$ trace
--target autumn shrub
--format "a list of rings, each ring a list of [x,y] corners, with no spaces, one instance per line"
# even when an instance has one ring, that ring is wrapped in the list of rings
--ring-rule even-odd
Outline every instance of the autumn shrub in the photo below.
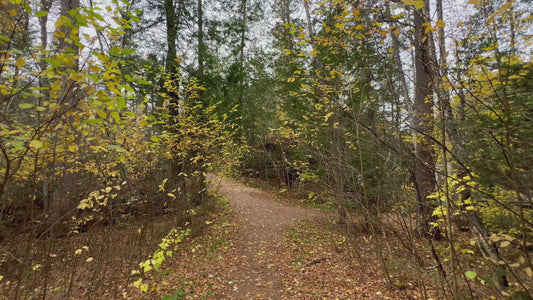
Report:
[[[217,124],[214,120],[201,118],[200,112],[205,108],[191,95],[189,105],[182,101],[183,112],[178,116],[171,116],[163,111],[151,116],[138,112],[121,110],[118,118],[113,118],[110,112],[97,107],[80,105],[73,115],[80,115],[75,123],[70,118],[58,119],[57,127],[66,126],[69,130],[57,130],[50,141],[43,139],[27,147],[30,154],[21,159],[22,171],[12,178],[5,196],[28,200],[18,202],[4,201],[4,218],[8,220],[20,214],[16,222],[4,223],[3,231],[7,237],[23,238],[24,242],[16,244],[9,242],[3,244],[4,255],[0,267],[1,274],[6,274],[2,288],[6,295],[54,294],[58,295],[71,295],[75,283],[83,282],[81,268],[89,264],[91,276],[100,280],[109,280],[120,274],[108,274],[106,264],[117,265],[112,259],[123,260],[118,266],[126,266],[146,255],[154,241],[158,241],[174,227],[185,225],[195,213],[195,207],[207,201],[206,177],[217,148],[224,146],[224,135],[217,131]],[[101,295],[102,289],[90,284],[82,293]],[[114,246],[108,239],[122,229],[125,234]],[[68,271],[62,272],[59,264],[61,260],[68,261]],[[64,294],[49,289],[65,287]],[[37,274],[29,279],[22,275],[28,272]],[[78,243],[83,243],[90,250],[83,250]],[[88,234],[96,241],[87,241]],[[191,85],[190,92],[198,87]],[[27,286],[21,291],[20,286]]]
[[[155,108],[157,99],[145,97],[140,99],[134,88],[141,86],[152,88],[150,83],[133,73],[125,74],[121,70],[135,50],[112,45],[108,48],[87,52],[72,50],[93,46],[95,39],[80,40],[74,19],[97,31],[100,37],[114,41],[122,26],[127,27],[132,20],[121,19],[119,11],[108,11],[124,22],[110,24],[93,8],[87,7],[59,17],[55,25],[54,35],[61,40],[68,32],[74,32],[64,48],[59,47],[52,52],[39,49],[34,56],[31,51],[19,52],[5,35],[0,41],[3,55],[0,70],[1,109],[0,140],[0,234],[1,239],[0,288],[2,296],[15,299],[51,295],[67,298],[72,295],[76,284],[84,286],[82,294],[103,296],[99,283],[118,277],[123,267],[145,256],[154,241],[159,240],[173,228],[188,221],[194,207],[206,199],[206,176],[214,149],[221,147],[224,136],[209,116],[209,108],[202,105],[196,93],[201,87],[194,83],[183,85],[171,95],[159,94],[161,107]],[[34,11],[25,3],[14,4],[13,13],[28,14],[35,18],[45,18],[46,14]],[[180,114],[169,114],[167,96],[180,96]],[[120,239],[112,240],[113,235],[121,231]],[[92,283],[84,283],[84,276]]]

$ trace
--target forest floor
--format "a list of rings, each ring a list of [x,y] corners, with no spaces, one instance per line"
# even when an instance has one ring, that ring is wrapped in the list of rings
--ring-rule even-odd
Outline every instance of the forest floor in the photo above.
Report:
[[[207,231],[183,244],[181,253],[156,276],[144,281],[150,283],[152,289],[146,294],[142,295],[135,291],[127,296],[135,298],[162,299],[421,299],[414,289],[391,286],[382,274],[373,248],[365,245],[365,237],[354,247],[348,246],[347,238],[338,230],[333,213],[291,204],[281,200],[277,193],[257,189],[235,182],[214,177],[211,182],[222,196],[229,201],[229,205],[205,221]]]

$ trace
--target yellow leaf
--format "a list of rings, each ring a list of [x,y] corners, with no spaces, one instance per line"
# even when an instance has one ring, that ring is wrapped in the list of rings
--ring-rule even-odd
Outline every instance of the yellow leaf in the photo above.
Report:
[[[504,248],[509,246],[510,245],[510,241],[503,241],[500,245],[500,247]]]
[[[77,249],[75,252],[76,255],[81,255],[82,253],[82,249]]]
[[[35,140],[31,140],[29,144],[30,148],[35,149],[33,150],[37,150],[41,148],[42,148],[43,144],[41,141]]]
[[[445,27],[446,23],[442,20],[437,20],[436,25],[438,27]]]
[[[425,27],[425,34],[429,33],[432,29],[432,27],[430,23],[427,23],[423,24]],[[429,25],[426,25],[427,24]]]
[[[402,2],[408,5],[414,6],[416,9],[420,9],[424,7],[425,5],[424,1],[422,0],[402,0]]]
[[[525,269],[526,274],[530,277],[533,277],[533,270],[529,267]]]
[[[91,72],[95,72],[96,73],[101,71],[102,69],[100,67],[92,65],[91,66],[90,64],[89,69]]]
[[[66,65],[67,65],[71,66],[75,64],[75,58],[73,56],[69,55],[67,56],[62,56],[58,59],[62,62]]]
[[[117,95],[119,95],[119,96],[123,94],[116,88],[112,86],[109,86],[110,91],[111,91]]]
[[[17,10],[14,9],[9,11],[9,15],[12,17],[16,16],[18,14]]]
[[[18,68],[23,67],[26,63],[25,59],[21,57],[16,60],[16,65]]]
[[[65,33],[60,31],[55,31],[54,34],[56,37],[61,38],[65,38]]]
[[[73,145],[69,146],[69,151],[73,153],[75,153],[79,150],[78,149],[77,145]]]
[[[164,191],[165,189],[165,185],[168,179],[166,177],[159,186],[159,191]]]
[[[325,120],[326,123],[333,114],[333,112],[329,112],[331,113],[326,114],[324,118]]]
[[[177,197],[172,193],[171,193],[166,194],[170,197],[175,198]]]
[[[84,77],[78,74],[70,74],[69,77],[71,79],[78,82],[83,81]]]
[[[22,109],[26,109],[33,108],[34,106],[33,104],[27,103],[21,103],[17,106]]]
[[[96,111],[97,115],[104,119],[107,118],[107,114],[102,110],[101,111],[100,109]]]
[[[144,279],[140,278],[138,280],[133,283],[133,286],[136,288],[140,288],[141,285],[143,280]]]
[[[120,122],[120,117],[118,113],[114,111],[113,110],[110,114],[111,116],[117,123]]]
[[[86,263],[87,261],[88,263],[93,261],[93,257],[90,257],[86,259]]]

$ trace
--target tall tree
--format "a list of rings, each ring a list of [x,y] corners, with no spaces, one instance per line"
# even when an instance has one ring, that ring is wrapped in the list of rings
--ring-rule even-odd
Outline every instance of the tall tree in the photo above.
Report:
[[[59,40],[58,48],[64,51],[72,52],[75,56],[79,56],[79,28],[77,23],[76,15],[79,14],[80,4],[80,0],[60,0],[60,15],[66,22],[61,22],[63,26],[60,26],[59,30],[62,34],[60,35]],[[71,66],[71,70],[77,70],[79,67],[79,59],[76,59],[75,65]],[[49,3],[43,3],[43,5],[47,5]]]
[[[166,28],[166,35],[167,49],[165,61],[165,70],[169,80],[166,82],[167,86],[164,91],[169,95],[169,107],[171,114],[176,115],[179,113],[179,81],[178,68],[177,39],[180,28],[179,10],[183,5],[183,0],[178,0],[178,8],[174,0],[164,0],[164,5],[163,7],[165,16]],[[172,87],[167,85],[172,82]]]
[[[197,51],[198,69],[198,76],[202,81],[204,78],[205,57],[206,51],[206,45],[204,39],[204,21],[203,4],[203,0],[197,0],[197,11],[198,9],[197,24],[198,47]]]
[[[238,79],[239,93],[239,108],[241,113],[239,121],[241,130],[246,137],[246,131],[243,120],[244,120],[245,93],[244,94],[245,86],[245,76],[244,72],[245,68],[245,56],[246,40],[247,28],[248,6],[248,0],[241,0],[240,5],[240,26],[239,30],[240,34],[240,41],[239,50],[238,67],[237,72],[239,80]],[[253,135],[253,127],[252,129],[252,137]]]
[[[433,208],[428,197],[436,190],[435,168],[436,168],[432,138],[434,126],[434,112],[433,93],[435,85],[432,64],[431,45],[432,41],[431,30],[426,30],[427,26],[431,23],[429,15],[430,10],[429,5],[429,0],[424,0],[424,7],[418,8],[414,7],[413,15],[415,59],[414,64],[415,69],[414,96],[414,109],[415,113],[411,126],[415,133],[416,138],[415,143],[415,157],[413,169],[413,173],[418,200],[418,208],[419,214],[422,219],[420,224],[424,234],[429,234],[430,227],[429,223],[433,212]]]

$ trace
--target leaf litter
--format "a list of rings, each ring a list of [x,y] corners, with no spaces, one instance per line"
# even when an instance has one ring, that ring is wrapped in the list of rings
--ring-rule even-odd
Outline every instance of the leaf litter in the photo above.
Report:
[[[220,180],[218,188],[221,195],[229,200],[229,205],[210,217],[204,233],[187,241],[173,260],[163,267],[158,274],[145,279],[153,287],[144,294],[133,288],[124,298],[145,299],[161,298],[166,299],[370,299],[422,299],[416,290],[407,288],[400,289],[390,285],[383,274],[372,248],[366,247],[363,238],[357,248],[349,246],[348,238],[340,232],[333,230],[335,217],[332,213],[285,203],[274,193],[263,191],[227,180]]]

